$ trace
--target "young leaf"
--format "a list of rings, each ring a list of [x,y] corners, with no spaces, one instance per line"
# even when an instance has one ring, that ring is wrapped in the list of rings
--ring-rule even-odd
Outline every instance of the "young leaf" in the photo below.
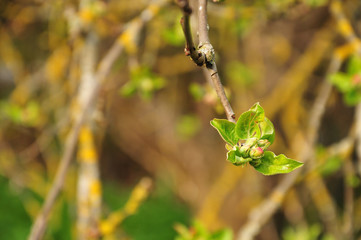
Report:
[[[237,134],[240,139],[257,138],[261,138],[261,132],[258,124],[264,121],[265,115],[264,117],[264,112],[263,108],[258,104],[260,103],[256,103],[252,108],[242,114],[241,115],[237,121],[235,130]]]
[[[230,144],[230,145],[235,146],[239,140],[239,139],[236,133],[235,132],[235,123],[233,123],[227,120],[223,119],[213,119],[210,123],[219,133],[224,140],[225,141]]]
[[[259,126],[261,130],[261,138],[259,139],[267,139],[271,144],[273,143],[275,138],[275,134],[274,127],[272,123],[269,119],[265,117],[263,122],[261,122]]]
[[[303,163],[294,160],[286,157],[285,155],[281,154],[277,156],[272,152],[270,151],[266,151],[263,157],[255,164],[251,161],[250,163],[257,171],[265,175],[273,175],[277,174],[288,173],[303,165]]]
[[[233,164],[237,166],[242,165],[248,162],[252,161],[252,159],[250,158],[244,158],[242,157],[240,152],[239,149],[236,148],[236,149],[228,151],[227,154],[227,160]]]

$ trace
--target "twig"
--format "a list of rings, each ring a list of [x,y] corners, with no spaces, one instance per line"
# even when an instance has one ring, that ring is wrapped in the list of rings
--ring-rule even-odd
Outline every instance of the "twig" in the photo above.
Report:
[[[235,115],[226,95],[223,87],[218,73],[216,64],[214,60],[214,49],[209,40],[208,32],[207,13],[207,0],[199,0],[198,14],[199,28],[199,46],[195,49],[192,37],[190,26],[190,14],[192,13],[192,9],[190,8],[188,0],[175,0],[183,12],[183,16],[181,22],[186,41],[186,46],[185,53],[190,56],[195,63],[199,66],[205,65],[213,82],[213,86],[225,110],[226,115],[228,120],[235,123]]]
[[[60,162],[54,181],[50,190],[46,197],[44,204],[33,225],[28,240],[35,240],[42,239],[44,234],[47,223],[47,219],[50,212],[60,191],[62,188],[65,180],[66,174],[72,159],[75,149],[80,129],[84,121],[86,114],[87,110],[83,110],[85,111],[81,112],[70,132],[68,136],[66,141],[64,154]],[[89,101],[86,109],[88,109],[90,105],[91,101]]]

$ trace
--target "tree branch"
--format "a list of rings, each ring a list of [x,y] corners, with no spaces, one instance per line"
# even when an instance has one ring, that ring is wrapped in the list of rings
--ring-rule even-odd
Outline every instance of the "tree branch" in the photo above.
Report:
[[[84,100],[82,108],[79,113],[67,137],[64,149],[64,154],[60,161],[54,181],[50,190],[46,197],[45,201],[40,212],[37,216],[29,234],[28,240],[38,240],[43,238],[47,224],[48,217],[59,194],[64,184],[65,178],[67,173],[75,151],[81,126],[82,126],[92,107],[94,102],[97,98],[99,91],[111,69],[111,67],[116,59],[122,52],[124,44],[121,41],[117,40],[110,49],[105,56],[100,62],[99,67],[95,75],[96,80],[93,88],[89,90],[89,94],[87,94],[87,99]],[[164,0],[158,0],[150,4],[138,17],[142,23],[148,22],[155,15],[158,10],[158,7],[166,3]],[[139,34],[140,28],[136,31],[132,32],[132,34]],[[130,27],[133,25],[127,25]],[[125,32],[129,29],[125,29]]]
[[[196,50],[193,42],[190,25],[190,14],[192,13],[192,9],[190,8],[188,0],[176,0],[176,2],[183,12],[183,16],[181,22],[186,41],[186,46],[185,53],[190,56],[195,63],[199,66],[205,65],[211,77],[213,84],[213,86],[225,110],[226,115],[228,120],[235,123],[235,115],[226,95],[218,73],[216,64],[214,60],[214,49],[209,40],[208,32],[207,9],[207,0],[199,0],[198,16],[199,26],[199,44]]]

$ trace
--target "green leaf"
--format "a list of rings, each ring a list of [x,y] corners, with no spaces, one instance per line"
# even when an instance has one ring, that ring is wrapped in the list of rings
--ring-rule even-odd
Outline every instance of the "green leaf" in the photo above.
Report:
[[[259,127],[259,123],[263,122],[265,117],[263,108],[258,104],[260,103],[256,103],[252,108],[242,114],[241,115],[237,121],[235,131],[239,138],[244,140],[250,138],[258,138],[258,140],[261,136],[261,132]]]
[[[225,141],[231,145],[234,146],[238,143],[239,139],[236,133],[235,132],[235,128],[236,124],[227,120],[223,119],[213,119],[210,123],[219,133],[224,140]]]
[[[243,158],[240,151],[238,147],[236,147],[236,149],[231,150],[227,152],[227,160],[233,164],[237,166],[239,166],[251,161],[252,161],[252,158]]]
[[[260,139],[267,139],[271,144],[273,143],[275,138],[275,134],[274,127],[272,123],[269,119],[265,117],[263,122],[260,123],[260,127],[262,134]]]
[[[265,175],[270,175],[288,173],[303,165],[303,163],[294,160],[286,157],[285,155],[281,154],[277,156],[272,152],[270,151],[266,151],[264,155],[260,160],[261,161],[257,161],[258,164],[251,162],[250,163],[257,171]]]

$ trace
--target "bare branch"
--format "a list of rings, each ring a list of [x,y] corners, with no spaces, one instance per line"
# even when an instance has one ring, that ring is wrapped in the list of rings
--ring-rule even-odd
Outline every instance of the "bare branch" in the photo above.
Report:
[[[235,115],[226,95],[218,73],[216,64],[214,60],[214,50],[209,40],[208,32],[207,9],[207,0],[199,0],[198,16],[199,26],[199,38],[200,42],[197,49],[195,48],[192,37],[190,25],[190,14],[192,13],[192,9],[190,8],[188,0],[175,0],[183,12],[183,16],[181,22],[186,41],[186,50],[185,48],[186,55],[189,55],[195,63],[199,66],[205,65],[207,68],[212,80],[213,86],[225,110],[226,115],[228,120],[235,123]]]

